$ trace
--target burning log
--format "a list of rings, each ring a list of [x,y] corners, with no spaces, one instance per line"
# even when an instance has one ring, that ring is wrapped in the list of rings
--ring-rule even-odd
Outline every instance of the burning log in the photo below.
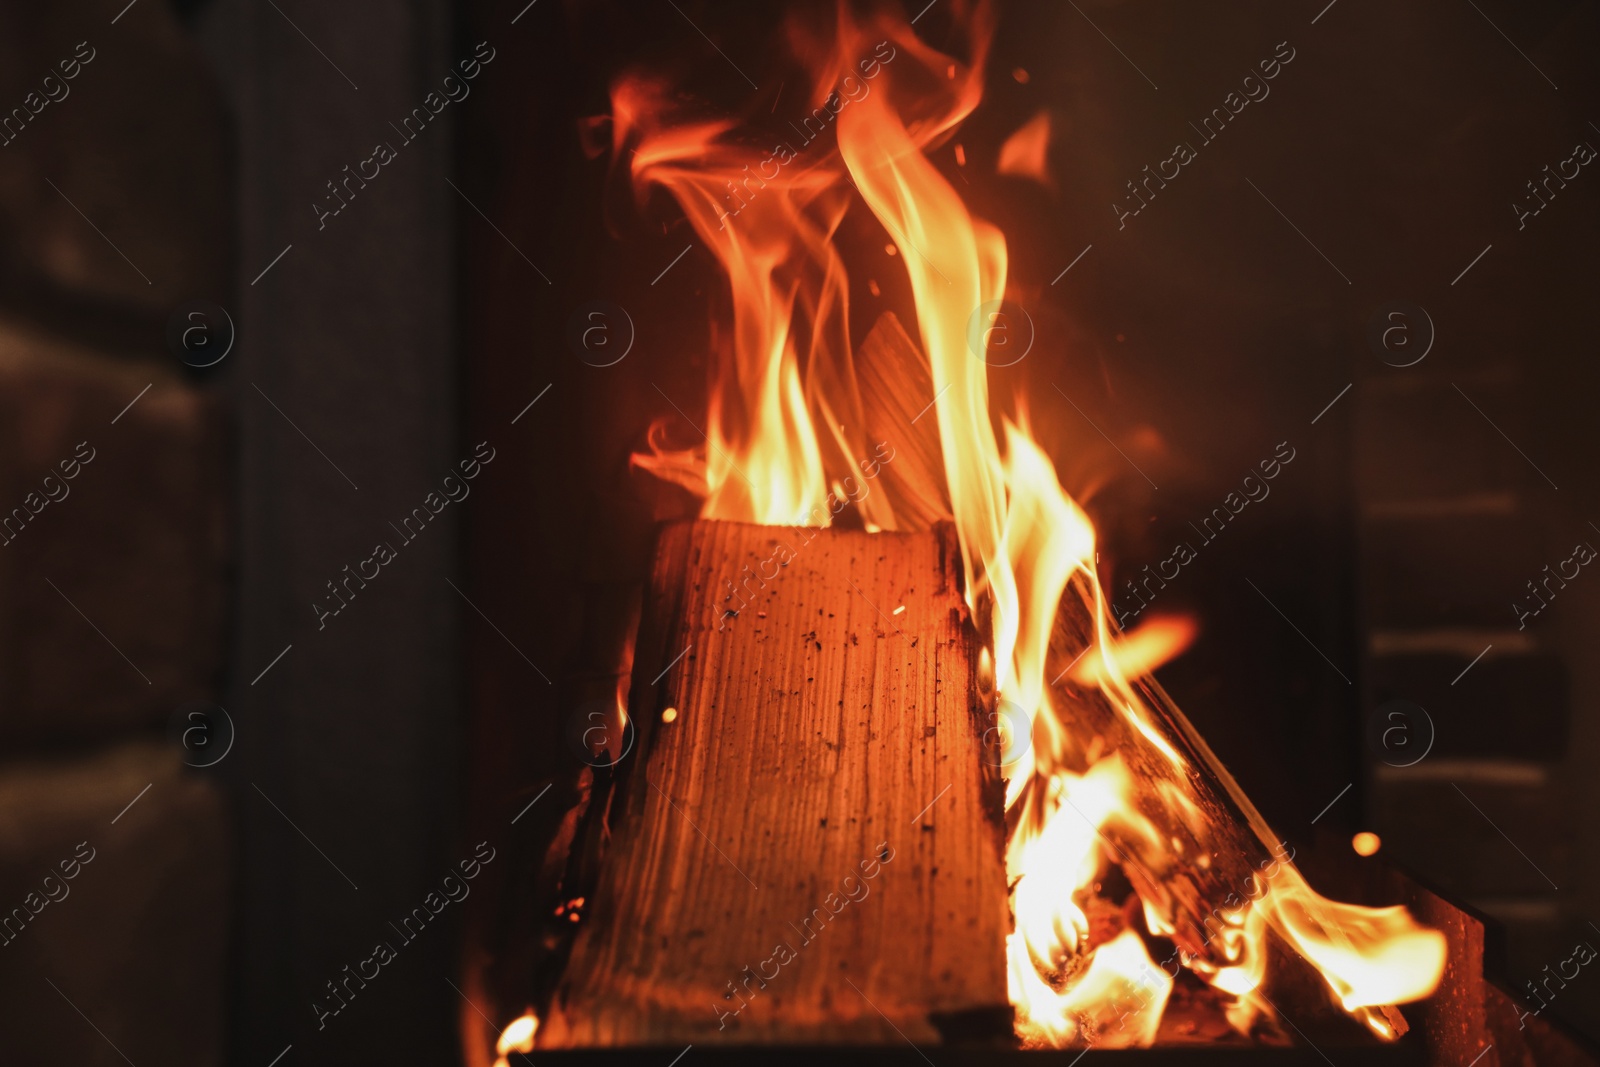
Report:
[[[1145,821],[1112,817],[1102,829],[1102,838],[1145,904],[1146,924],[1153,933],[1169,937],[1184,954],[1213,969],[1236,963],[1237,936],[1228,936],[1290,855],[1181,711],[1147,675],[1132,683],[1141,698],[1119,706],[1105,680],[1114,669],[1134,677],[1142,673],[1128,658],[1111,667],[1092,649],[1098,644],[1092,586],[1082,577],[1070,583],[1055,619],[1046,676],[1055,680],[1052,692],[1068,733],[1084,760],[1074,770],[1085,773],[1091,761],[1118,752],[1132,781],[1127,812]],[[882,479],[900,529],[923,529],[950,514],[936,420],[918,418],[935,396],[926,358],[892,312],[880,316],[856,355],[868,438],[893,441],[898,455]],[[1179,970],[1178,959],[1158,961],[1174,978]]]
[[[611,841],[562,981],[538,1034],[540,1047],[583,1047],[714,1041],[816,1043],[935,1040],[965,1022],[1008,1034],[1011,1020],[1002,948],[1009,928],[1004,877],[1003,792],[992,752],[986,761],[975,680],[978,643],[959,593],[959,554],[949,526],[913,535],[693,521],[666,526],[658,547],[641,629],[630,702],[638,745],[608,809]]]
[[[1093,596],[1081,580],[1069,586],[1055,621],[1047,670],[1054,681],[1052,692],[1070,734],[1085,756],[1119,754],[1134,784],[1131,799],[1156,832],[1114,818],[1102,829],[1149,912],[1162,917],[1151,923],[1153,933],[1170,936],[1184,952],[1202,959],[1216,959],[1221,910],[1238,907],[1255,890],[1258,874],[1270,878],[1286,855],[1266,824],[1192,725],[1153,680],[1144,676],[1128,683],[1142,701],[1115,702],[1115,686],[1100,684],[1113,669],[1096,649]]]
[[[1362,915],[1312,894],[1292,864],[1293,849],[1277,837],[1195,728],[1148,673],[1168,653],[1157,646],[1184,643],[1153,622],[1131,636],[1097,628],[1102,614],[1091,571],[1081,570],[1070,580],[1053,617],[1045,670],[1070,769],[1081,776],[1102,759],[1116,756],[1128,782],[1096,829],[1108,860],[1122,868],[1137,894],[1146,929],[1175,946],[1169,956],[1151,961],[1173,979],[1186,967],[1226,992],[1253,993],[1264,980],[1274,989],[1294,989],[1298,1015],[1323,977],[1297,953],[1313,958],[1350,1008],[1379,1033],[1404,1034],[1408,1024],[1396,1009],[1372,999],[1371,967],[1350,969],[1348,960],[1370,954],[1385,940],[1401,950],[1384,961],[1404,971],[1439,948],[1400,915]],[[891,312],[883,314],[868,335],[856,359],[868,435],[894,441],[898,458],[882,479],[900,529],[922,528],[949,515],[941,444],[932,419],[920,420],[935,396],[925,357]],[[1028,781],[1040,804],[1013,806],[1013,822],[1056,810],[1058,781],[1048,774]],[[1104,940],[1091,936],[1076,943],[1079,960],[1038,958],[1039,944],[1029,946],[1039,969],[1065,974],[1081,967],[1084,949],[1098,949]],[[1094,1014],[1068,1010],[1078,1018],[1076,1040],[1128,1040],[1122,1021],[1114,1038],[1100,1032]],[[1233,1015],[1241,1031],[1273,1000],[1265,993],[1247,998]],[[1002,702],[989,719],[1017,728],[1023,710]],[[1292,944],[1269,954],[1265,937],[1269,922]],[[1002,774],[1027,771],[1008,749]],[[1088,819],[1082,810],[1067,814],[1069,824]],[[1043,952],[1072,949],[1069,937]],[[1049,891],[1064,897],[1071,887],[1057,884]],[[1018,914],[1031,910],[1026,901],[1015,898]],[[1359,977],[1366,988],[1356,996],[1350,988]],[[1153,1034],[1154,1018],[1143,1024]]]
[[[1289,982],[1304,989],[1317,964],[1331,985],[1372,977],[1329,962],[1343,954],[1348,961],[1369,953],[1385,937],[1413,958],[1371,959],[1371,969],[1414,962],[1440,950],[1431,931],[1418,930],[1398,911],[1357,917],[1357,909],[1327,901],[1311,892],[1292,864],[1293,850],[1277,836],[1181,710],[1137,662],[1144,655],[1135,641],[1105,640],[1096,634],[1094,593],[1087,581],[1075,578],[1066,591],[1052,631],[1049,662],[1053,696],[1086,762],[1116,754],[1133,782],[1128,810],[1113,815],[1102,827],[1102,836],[1140,897],[1148,930],[1171,939],[1177,951],[1158,965],[1175,977],[1181,963],[1225,990],[1254,991],[1267,967],[1261,939],[1269,922],[1309,961]],[[1404,1034],[1408,1024],[1397,1009],[1372,997],[1371,987],[1345,1005],[1380,1033]],[[1273,952],[1274,966],[1299,963],[1293,952]]]

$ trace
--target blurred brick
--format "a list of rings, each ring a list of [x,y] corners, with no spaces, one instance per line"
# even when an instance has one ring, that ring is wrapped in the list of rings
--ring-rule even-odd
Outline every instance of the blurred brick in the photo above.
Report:
[[[68,494],[46,505],[21,529],[6,529],[0,549],[0,741],[41,743],[101,739],[106,732],[158,725],[183,701],[212,695],[222,662],[225,564],[225,437],[218,405],[160,365],[114,364],[71,347],[0,325],[0,521],[44,496],[47,475]],[[82,442],[95,451],[71,481],[61,481],[60,463],[72,460]],[[148,384],[150,390],[118,418]]]
[[[1473,658],[1443,653],[1372,657],[1368,666],[1374,708],[1396,699],[1413,701],[1429,713],[1435,728],[1434,756],[1491,756],[1515,759],[1555,761],[1566,753],[1571,718],[1566,669],[1560,657],[1539,654],[1499,656],[1492,651],[1462,675]]]
[[[0,939],[0,1025],[7,1063],[38,1065],[123,1064],[209,1067],[219,1063],[231,860],[224,796],[213,785],[182,767],[176,750],[153,743],[133,743],[91,756],[0,765],[0,917],[44,898],[46,889],[58,897]],[[70,881],[61,881],[61,862],[72,861],[82,842],[94,853]]]
[[[0,275],[13,285],[65,292],[110,304],[166,312],[182,300],[221,294],[232,272],[231,148],[223,101],[212,78],[167,4],[135,4],[111,27],[110,17],[89,19],[77,4],[7,5],[0,9],[0,111],[7,115],[33,92],[42,100],[43,78],[53,75],[57,101],[46,103],[0,151]],[[60,62],[73,60],[81,41],[92,58],[69,82],[61,80]]]
[[[1363,591],[1369,629],[1471,625],[1513,628],[1518,618],[1510,605],[1524,581],[1535,576],[1543,553],[1536,525],[1521,515],[1394,517],[1367,521],[1362,529]]]
[[[1494,784],[1460,779],[1460,793],[1450,780],[1398,780],[1381,775],[1372,785],[1370,809],[1373,829],[1383,838],[1384,852],[1446,892],[1464,898],[1538,896],[1554,892],[1547,876],[1559,885],[1571,872],[1573,833],[1560,803],[1553,803],[1549,786]]]

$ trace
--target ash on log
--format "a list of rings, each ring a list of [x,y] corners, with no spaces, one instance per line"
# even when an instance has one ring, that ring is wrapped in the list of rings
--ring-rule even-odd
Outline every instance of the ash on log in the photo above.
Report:
[[[669,525],[662,533],[644,611],[630,702],[638,745],[605,810],[610,840],[566,969],[541,1026],[540,1047],[586,1047],[720,1041],[773,1043],[932,1042],[966,1024],[987,1032],[1010,1033],[1003,950],[1009,922],[1004,869],[1003,791],[992,754],[985,761],[974,677],[978,644],[959,592],[960,556],[950,527],[906,535],[701,521]]]

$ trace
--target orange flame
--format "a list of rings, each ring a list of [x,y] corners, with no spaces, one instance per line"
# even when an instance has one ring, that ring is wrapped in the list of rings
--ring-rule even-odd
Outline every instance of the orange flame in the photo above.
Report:
[[[1106,645],[1092,645],[1069,676],[1075,683],[1087,687],[1098,686],[1112,677],[1111,664],[1115,664],[1115,673],[1124,677],[1136,677],[1148,674],[1177,655],[1192,642],[1197,629],[1191,620],[1173,616],[1154,616],[1136,630],[1128,633]]]
[[[842,3],[830,39],[792,22],[789,38],[813,67],[811,94],[838,149],[756,150],[731,120],[694,120],[661,82],[627,77],[613,89],[618,159],[629,151],[635,187],[667,189],[728,277],[733,329],[724,357],[714,361],[704,447],[666,449],[659,426],[636,463],[705,496],[701,517],[773,524],[827,524],[826,488],[865,452],[855,435],[862,419],[849,342],[846,271],[833,239],[856,193],[869,209],[906,272],[932,381],[945,484],[964,559],[965,597],[985,643],[981,666],[996,696],[1028,711],[1032,743],[1006,769],[1013,830],[1007,852],[1015,926],[1007,945],[1011,994],[1024,1040],[1038,1044],[1144,1045],[1153,1043],[1172,981],[1133,927],[1093,945],[1084,909],[1101,874],[1132,850],[1159,872],[1210,864],[1215,816],[1205,814],[1189,782],[1200,773],[1169,736],[1148,696],[1148,674],[1191,640],[1192,624],[1158,619],[1125,636],[1117,632],[1096,570],[1095,529],[1033,437],[1020,400],[1015,418],[992,416],[984,354],[969,324],[1007,292],[1007,249],[1001,232],[972,214],[929,157],[977,107],[992,24],[989,6],[952,5],[969,39],[971,62],[961,63],[923,44],[902,18],[853,16]],[[1267,930],[1272,928],[1320,970],[1338,1002],[1385,1038],[1396,1035],[1383,1007],[1431,994],[1444,968],[1444,939],[1397,908],[1364,908],[1324,901],[1285,859],[1207,917],[1206,952],[1181,956],[1192,974],[1232,997],[1228,1018],[1243,1033],[1271,1007],[1258,992],[1266,978]],[[1054,624],[1068,594],[1089,605],[1095,629],[1070,683],[1113,707],[1167,774],[1138,788],[1121,753],[1072,731],[1072,690],[1055,691],[1046,671]],[[1136,881],[1149,935],[1178,938],[1180,917],[1166,890]],[[1043,162],[1049,129],[1037,120],[1014,137],[1002,157],[1026,171]],[[871,494],[859,502],[867,529],[897,529],[889,505]],[[1185,826],[1201,849],[1164,835],[1157,825]]]
[[[1002,143],[997,164],[997,174],[1030,179],[1048,187],[1054,185],[1047,166],[1051,127],[1050,117],[1047,111],[1040,111]]]
[[[816,426],[826,427],[837,454],[861,455],[859,444],[837,428],[859,408],[849,364],[845,271],[831,240],[848,204],[835,167],[798,164],[793,147],[763,152],[737,140],[731,121],[686,122],[679,102],[665,83],[630,77],[613,88],[616,157],[631,153],[633,183],[641,195],[652,185],[670,190],[696,233],[717,258],[728,278],[732,304],[731,358],[714,361],[703,448],[667,450],[661,425],[652,429],[652,453],[635,457],[634,463],[706,497],[701,516],[782,525],[826,525],[824,454]]]

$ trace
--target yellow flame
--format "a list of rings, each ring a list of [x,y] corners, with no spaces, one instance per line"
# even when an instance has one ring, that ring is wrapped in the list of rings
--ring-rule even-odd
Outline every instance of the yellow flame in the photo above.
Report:
[[[1029,1046],[1093,1045],[1098,1048],[1121,1048],[1153,1044],[1174,979],[1153,964],[1141,938],[1133,930],[1125,930],[1097,949],[1085,968],[1063,992],[1042,980],[1036,967],[1012,958],[1011,977],[1013,998],[1035,1005],[1035,1009],[1018,1022],[1018,1033]],[[1013,933],[1007,942],[1021,937]]]
[[[497,1059],[493,1067],[509,1067],[508,1055],[513,1052],[528,1053],[532,1051],[539,1023],[538,1019],[532,1011],[528,1011],[508,1025],[500,1036],[496,1044]]]
[[[1088,688],[1097,687],[1117,676],[1128,678],[1149,674],[1153,669],[1170,660],[1193,640],[1197,629],[1190,620],[1169,616],[1155,616],[1138,628],[1107,644],[1092,646],[1069,676],[1076,684]],[[1114,662],[1115,671],[1107,662],[1108,658]]]
[[[1403,907],[1368,908],[1329,901],[1313,892],[1296,869],[1285,867],[1261,901],[1269,922],[1317,967],[1341,1006],[1374,1026],[1374,1014],[1360,1009],[1411,1002],[1429,996],[1438,985],[1446,960],[1446,940],[1440,932],[1419,926]]]

